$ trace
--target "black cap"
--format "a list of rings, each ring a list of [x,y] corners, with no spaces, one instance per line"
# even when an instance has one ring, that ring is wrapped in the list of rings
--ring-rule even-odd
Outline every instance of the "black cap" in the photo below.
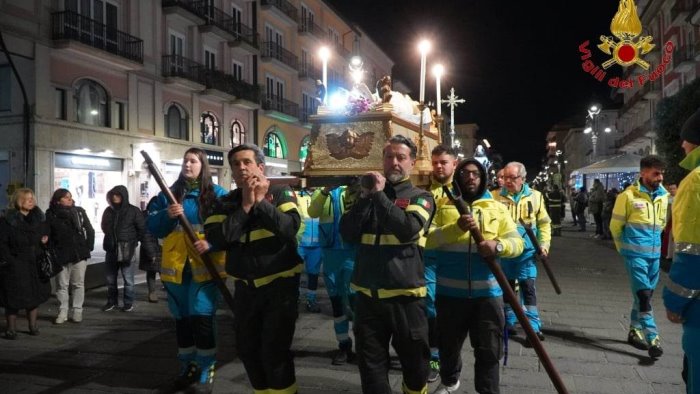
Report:
[[[700,109],[690,116],[682,126],[680,136],[682,140],[687,141],[695,145],[700,145]]]

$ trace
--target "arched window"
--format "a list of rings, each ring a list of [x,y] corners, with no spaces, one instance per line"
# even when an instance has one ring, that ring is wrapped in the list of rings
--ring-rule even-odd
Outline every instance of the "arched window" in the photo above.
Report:
[[[235,119],[231,125],[231,136],[230,147],[232,148],[239,145],[246,143],[246,133],[245,129],[243,125],[239,120]]]
[[[299,152],[299,161],[303,163],[304,163],[308,154],[308,150],[310,145],[310,136],[307,135],[302,139]]]
[[[95,81],[85,79],[80,81],[76,86],[74,93],[77,122],[89,125],[109,127],[109,102],[107,94],[104,88]]]
[[[208,111],[203,113],[200,117],[200,142],[203,143],[213,145],[219,145],[219,124],[217,119],[213,113]]]
[[[166,137],[183,140],[188,140],[188,120],[186,112],[181,108],[178,105],[172,104],[165,115],[165,119]]]
[[[282,135],[279,130],[273,127],[273,131],[268,131],[265,137],[263,150],[265,155],[269,157],[276,158],[285,159],[287,155],[286,145],[283,139]]]

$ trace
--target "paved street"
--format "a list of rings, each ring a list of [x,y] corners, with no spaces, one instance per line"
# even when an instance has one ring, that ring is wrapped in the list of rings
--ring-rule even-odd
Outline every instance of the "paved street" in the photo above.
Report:
[[[631,296],[622,262],[610,243],[590,238],[591,233],[577,233],[567,223],[563,237],[555,238],[551,258],[563,292],[558,297],[542,272],[539,281],[539,303],[546,336],[545,347],[571,393],[685,393],[680,376],[682,353],[680,346],[680,327],[671,325],[665,318],[659,290],[653,300],[665,352],[661,359],[653,362],[645,353],[626,344]],[[158,304],[147,304],[145,284],[137,287],[137,297],[141,299],[133,313],[113,312],[103,313],[98,309],[105,303],[105,289],[88,291],[84,323],[52,325],[57,303],[54,298],[40,308],[40,337],[28,336],[24,319],[18,321],[19,335],[16,341],[0,340],[0,393],[54,393],[65,392],[88,393],[104,392],[137,393],[153,392],[168,382],[178,368],[173,324],[167,311],[164,291]],[[319,291],[323,314],[300,313],[293,347],[300,393],[360,393],[359,376],[356,365],[330,366],[330,358],[335,346],[329,300]],[[534,350],[523,347],[522,335],[510,340],[508,365],[502,368],[502,393],[549,393],[554,391],[544,369],[538,362]],[[250,393],[245,372],[236,356],[231,329],[233,321],[229,311],[221,307],[218,320],[219,358],[215,389],[216,393]],[[463,352],[465,363],[462,375],[463,392],[473,393],[472,352],[467,343]],[[392,371],[391,380],[396,393],[400,393],[401,371]],[[660,290],[668,279],[662,272]]]

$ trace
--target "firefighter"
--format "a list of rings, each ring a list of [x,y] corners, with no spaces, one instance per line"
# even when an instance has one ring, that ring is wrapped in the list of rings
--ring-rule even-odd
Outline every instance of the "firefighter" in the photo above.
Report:
[[[518,162],[509,162],[504,169],[504,186],[497,197],[499,201],[506,205],[511,217],[518,226],[518,230],[524,238],[525,245],[523,253],[519,256],[514,258],[507,258],[503,260],[503,270],[515,290],[515,280],[517,280],[526,315],[533,329],[541,340],[545,340],[541,328],[541,323],[537,306],[535,280],[537,276],[536,257],[537,252],[534,246],[526,236],[524,227],[518,221],[522,218],[526,225],[530,226],[537,237],[542,255],[547,256],[551,238],[551,220],[547,212],[542,194],[538,191],[532,189],[525,183],[526,173],[525,165]],[[510,306],[506,304],[506,325],[511,336],[518,333],[514,327],[517,321],[516,317]]]
[[[665,164],[659,157],[651,155],[641,159],[639,180],[619,194],[616,199],[609,228],[617,250],[623,256],[633,295],[633,304],[630,316],[630,328],[628,334],[628,343],[641,350],[647,350],[650,357],[659,358],[663,353],[653,313],[651,299],[659,279],[660,264],[661,234],[665,224],[668,201],[668,193],[662,185]]]
[[[427,248],[436,250],[440,257],[437,262],[437,315],[440,349],[442,386],[435,393],[444,394],[457,392],[460,385],[459,379],[462,366],[461,351],[464,340],[469,335],[475,358],[474,375],[474,386],[478,393],[499,393],[499,361],[503,354],[503,341],[504,315],[502,291],[481,254],[502,257],[516,257],[522,253],[524,242],[506,208],[495,200],[487,189],[487,179],[485,170],[477,160],[468,159],[461,162],[455,172],[455,184],[463,198],[471,208],[471,215],[460,215],[452,201],[443,196],[436,200],[436,214],[427,241]],[[469,231],[472,226],[478,227],[486,239],[479,245],[473,244]]]
[[[547,211],[550,215],[552,222],[552,236],[561,236],[561,215],[563,204],[563,195],[560,190],[558,185],[554,184],[549,192],[546,193],[547,207]]]
[[[686,386],[686,393],[700,393],[700,185],[700,115],[700,110],[687,120],[681,131],[682,147],[686,155],[679,165],[690,172],[682,181],[675,196],[672,208],[673,237],[675,245],[674,260],[669,276],[669,281],[664,291],[663,296],[668,318],[671,322],[683,325],[682,347],[685,353],[683,375]]]
[[[297,388],[293,359],[290,349],[298,316],[297,301],[299,294],[299,278],[304,263],[297,251],[296,235],[301,221],[297,207],[295,194],[288,185],[272,185],[264,175],[265,159],[263,152],[256,145],[244,144],[232,149],[228,155],[234,181],[239,187],[218,200],[214,214],[204,223],[207,237],[214,245],[227,250],[226,271],[234,280],[235,289],[234,304],[236,346],[253,388],[256,392],[297,393]]]
[[[342,216],[352,204],[353,194],[348,186],[326,187],[316,190],[312,196],[308,211],[311,218],[318,218],[319,226],[319,242],[321,246],[324,263],[324,283],[330,299],[334,321],[334,331],[338,345],[338,349],[332,357],[332,365],[342,365],[354,359],[353,342],[349,335],[350,317],[348,315],[352,314],[355,294],[350,287],[350,282],[355,260],[355,250],[354,246],[344,241],[339,232],[339,224]]]
[[[392,392],[388,377],[390,341],[399,356],[403,374],[403,392],[407,394],[426,394],[429,365],[428,327],[424,301],[426,291],[423,262],[425,239],[434,211],[434,199],[430,193],[413,186],[409,177],[415,164],[417,149],[415,143],[403,136],[397,135],[390,138],[383,150],[383,174],[372,171],[363,176],[360,196],[349,211],[341,217],[340,232],[344,240],[357,244],[356,261],[351,286],[357,293],[354,329],[362,389],[365,394],[388,394]]]
[[[440,369],[438,342],[438,334],[436,324],[435,291],[436,281],[436,275],[435,270],[437,261],[441,258],[441,251],[426,249],[424,258],[425,264],[425,275],[427,291],[426,304],[428,316],[429,338],[429,342],[431,354],[430,363],[430,373],[428,379],[429,384],[438,380]],[[431,151],[431,159],[433,170],[429,190],[436,202],[445,195],[443,190],[443,186],[452,187],[453,175],[458,162],[456,152],[451,148],[445,145],[438,145]]]

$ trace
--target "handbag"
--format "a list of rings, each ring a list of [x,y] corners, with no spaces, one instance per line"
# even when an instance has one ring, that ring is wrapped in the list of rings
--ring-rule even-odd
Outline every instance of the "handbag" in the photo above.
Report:
[[[48,247],[44,247],[42,252],[37,261],[38,267],[38,274],[40,279],[45,282],[49,281],[49,279],[57,275],[64,269],[57,261],[56,253],[54,249]]]
[[[126,265],[130,264],[134,256],[135,250],[135,246],[129,241],[117,241],[117,249],[116,251],[117,257],[116,261]]]

